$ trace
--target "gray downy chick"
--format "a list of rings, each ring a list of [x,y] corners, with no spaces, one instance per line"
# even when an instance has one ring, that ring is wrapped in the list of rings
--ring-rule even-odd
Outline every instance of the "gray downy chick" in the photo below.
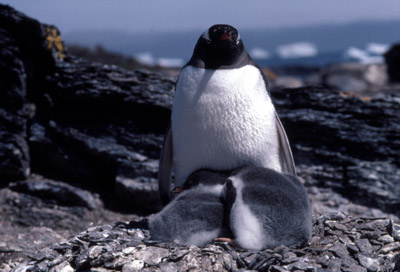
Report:
[[[152,217],[149,221],[149,228],[152,239],[167,242],[176,242],[181,244],[190,245],[203,246],[220,236],[230,236],[226,227],[227,225],[224,219],[224,205],[221,201],[221,194],[223,190],[225,181],[229,174],[225,172],[215,172],[204,170],[199,170],[189,176],[183,187],[183,191],[176,196],[164,209]]]
[[[273,248],[280,245],[293,246],[301,246],[307,243],[311,237],[312,229],[312,215],[311,204],[304,186],[298,178],[289,174],[283,174],[271,169],[256,167],[247,167],[241,169],[231,176],[228,179],[224,186],[224,196],[226,203],[226,208],[229,215],[229,224],[233,234],[235,244],[243,248],[253,250],[258,250],[268,248]]]

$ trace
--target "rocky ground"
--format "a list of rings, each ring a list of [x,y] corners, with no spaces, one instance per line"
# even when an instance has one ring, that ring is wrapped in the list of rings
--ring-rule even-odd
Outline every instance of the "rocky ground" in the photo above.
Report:
[[[153,271],[202,270],[317,271],[394,271],[400,269],[399,213],[400,209],[400,96],[398,84],[389,82],[384,64],[376,65],[345,64],[312,71],[302,68],[268,71],[271,81],[271,94],[290,139],[299,175],[303,179],[312,200],[315,220],[313,238],[309,246],[301,249],[280,248],[258,252],[248,252],[222,244],[213,244],[203,248],[157,243],[148,236],[145,218],[161,208],[157,193],[157,165],[163,134],[169,119],[174,87],[174,78],[165,73],[142,70],[129,71],[114,65],[95,63],[70,55],[63,45],[57,28],[42,24],[6,6],[0,5],[0,71],[1,77],[0,106],[0,271],[125,271],[144,270]]]
[[[273,271],[277,272],[284,271],[395,271],[400,268],[400,226],[396,225],[389,219],[350,217],[340,213],[331,213],[316,218],[314,224],[314,235],[309,245],[300,249],[296,249],[280,246],[272,250],[265,250],[254,252],[232,247],[224,243],[217,243],[208,245],[202,248],[160,243],[150,240],[148,231],[141,229],[140,222],[128,224],[105,225],[92,227],[64,242],[53,245],[49,248],[45,248],[30,256],[31,262],[19,265],[16,271],[163,271]],[[4,269],[9,269],[9,265],[4,265]]]

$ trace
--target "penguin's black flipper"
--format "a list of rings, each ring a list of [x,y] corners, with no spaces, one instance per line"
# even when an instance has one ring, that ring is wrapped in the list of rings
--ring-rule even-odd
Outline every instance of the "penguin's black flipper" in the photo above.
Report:
[[[279,155],[282,167],[282,171],[293,175],[296,176],[296,170],[294,161],[292,153],[286,133],[278,116],[276,112],[275,111],[276,121],[276,125],[278,134],[279,144]]]
[[[171,122],[170,122],[167,129],[163,143],[163,146],[161,151],[161,155],[159,163],[158,180],[159,192],[162,204],[165,206],[170,202],[170,181],[173,164],[173,158],[172,137]]]

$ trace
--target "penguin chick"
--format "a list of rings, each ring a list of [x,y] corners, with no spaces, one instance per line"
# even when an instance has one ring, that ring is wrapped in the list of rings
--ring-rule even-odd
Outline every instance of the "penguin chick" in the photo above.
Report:
[[[189,176],[184,185],[184,190],[180,193],[161,211],[152,217],[149,221],[149,228],[152,239],[167,242],[177,242],[181,244],[190,245],[203,246],[210,242],[215,238],[221,236],[227,236],[228,231],[224,224],[224,206],[221,200],[221,194],[223,190],[223,184],[226,180],[228,173],[220,173],[203,170],[199,170]]]
[[[226,208],[229,215],[229,224],[233,234],[235,243],[244,249],[257,250],[268,248],[273,248],[280,245],[293,246],[301,246],[307,243],[311,237],[312,227],[312,214],[310,201],[305,188],[298,178],[289,174],[283,174],[271,169],[256,167],[247,167],[241,169],[239,172],[228,178],[225,184],[223,193],[226,204]]]

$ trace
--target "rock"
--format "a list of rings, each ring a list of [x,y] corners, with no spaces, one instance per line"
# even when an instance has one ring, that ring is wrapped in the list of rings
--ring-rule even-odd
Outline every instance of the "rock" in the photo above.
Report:
[[[15,45],[16,41],[10,37],[10,33],[1,27],[0,28],[0,57],[0,72],[4,78],[13,79],[7,83],[2,81],[2,90],[0,94],[0,179],[3,184],[5,180],[16,180],[25,178],[30,174],[29,164],[30,160],[28,146],[26,141],[27,131],[28,107],[26,105],[26,74],[24,65],[20,58],[16,57],[21,55],[19,48]]]
[[[304,85],[303,81],[300,78],[292,76],[279,76],[275,80],[271,82],[271,88],[277,88],[275,87],[286,88],[296,88],[303,87]]]
[[[161,209],[160,201],[158,191],[158,181],[154,178],[142,177],[130,178],[126,178],[121,176],[117,176],[115,186],[115,195],[129,205],[131,205],[136,208],[139,213],[145,213],[155,212]]]
[[[347,63],[343,63],[331,65],[308,77],[306,83],[314,85],[326,85],[330,87],[336,88],[343,92],[348,92],[361,95],[376,96],[382,93],[382,91],[389,93],[393,92],[397,87],[396,86],[388,87],[388,78],[386,72],[386,66],[382,64],[368,64],[368,65],[352,62]]]
[[[391,81],[396,82],[400,82],[400,44],[394,44],[384,55],[385,60],[387,67],[387,72],[389,77]]]
[[[313,239],[308,247],[297,249],[283,247],[257,252],[247,252],[221,243],[212,244],[202,248],[160,243],[151,241],[144,222],[118,223],[138,219],[138,216],[113,211],[141,211],[146,214],[159,209],[156,190],[157,166],[164,131],[169,121],[175,80],[165,74],[143,70],[129,71],[116,66],[90,62],[67,54],[56,27],[42,24],[4,5],[0,5],[0,72],[6,79],[0,98],[0,178],[2,185],[0,191],[0,269],[18,271],[66,271],[77,270],[118,271],[134,269],[171,271],[188,269],[229,271],[257,269],[261,271],[339,271],[392,270],[400,267],[400,226],[394,222],[399,222],[400,194],[399,190],[400,134],[399,124],[400,98],[397,85],[388,85],[382,73],[384,65],[360,66],[345,65],[316,71],[315,83],[333,85],[324,87],[310,86],[289,89],[271,88],[271,95],[290,139],[299,175],[303,179],[312,199],[315,214],[322,213],[315,221]],[[286,73],[287,84],[303,82],[309,73],[300,69],[293,79]],[[343,81],[354,83],[350,93],[345,91],[349,84],[342,85]],[[99,194],[104,206],[99,204],[96,194]]]
[[[1,101],[7,101],[7,105],[0,102],[1,139],[0,150],[0,175],[2,182],[12,181],[26,178],[32,170],[52,178],[88,184],[94,186],[113,186],[116,175],[120,168],[150,157],[158,159],[161,136],[169,120],[169,110],[174,85],[171,80],[158,74],[145,71],[130,72],[115,66],[96,64],[68,56],[56,27],[41,24],[35,20],[27,17],[7,6],[1,5],[0,9],[2,53],[2,74],[8,75]],[[130,167],[139,175],[145,174],[154,176],[154,172],[149,173],[143,166]]]
[[[367,255],[371,254],[373,249],[368,239],[360,239],[355,242],[355,243],[357,247],[358,247],[360,252]]]
[[[4,145],[8,151],[5,162],[14,161],[12,153],[19,154],[18,163],[5,169],[18,169],[19,177],[3,179],[7,182],[26,178],[29,172],[39,173],[46,178],[77,184],[81,187],[101,194],[108,202],[117,196],[123,203],[105,203],[106,206],[119,206],[131,211],[153,212],[160,208],[156,190],[157,164],[164,131],[169,121],[174,85],[173,79],[158,73],[141,70],[129,71],[116,66],[90,62],[69,55],[64,48],[59,53],[54,45],[48,50],[50,41],[61,40],[57,28],[45,26],[7,7],[2,7],[2,20],[11,21],[4,25],[4,33],[10,42],[4,48],[14,48],[15,56],[9,53],[12,60],[20,59],[14,70],[24,76],[9,86],[22,86],[17,109],[31,109],[30,113],[26,110],[18,114],[21,120],[19,134],[7,128],[7,139],[21,139],[20,143],[27,148],[18,152],[13,144]],[[351,212],[346,206],[358,209],[356,214],[377,212],[362,207],[374,208],[396,216],[400,197],[396,177],[399,165],[399,122],[400,97],[396,94],[372,99],[368,99],[325,87],[309,86],[289,89],[271,89],[271,94],[291,142],[300,176],[304,178],[307,187],[315,187],[320,191],[326,188],[334,188],[325,195],[339,194],[330,210],[340,209]],[[357,75],[370,85],[377,86],[384,82],[379,74],[383,67],[349,64],[318,71],[328,77],[340,74]],[[22,27],[22,21],[38,30],[28,34],[32,41],[38,41],[39,60],[24,44],[25,38],[11,31],[16,27]],[[297,68],[296,76],[299,80],[309,73]],[[18,50],[28,50],[25,58],[18,57]],[[38,67],[28,73],[25,67]],[[351,206],[345,199],[362,206]],[[289,76],[288,71],[283,71],[284,76]],[[382,177],[389,182],[379,182]]]
[[[43,271],[55,271],[64,267],[66,269],[83,267],[87,270],[96,271],[101,268],[112,269],[116,271],[134,271],[138,269],[145,271],[186,271],[191,269],[205,271],[236,271],[241,266],[240,270],[276,271],[393,271],[400,253],[400,247],[398,242],[383,246],[379,246],[378,240],[383,237],[392,237],[388,229],[388,225],[380,219],[366,219],[332,214],[328,217],[324,216],[316,218],[313,231],[320,239],[303,248],[290,248],[281,246],[274,249],[262,250],[258,252],[245,251],[238,248],[224,247],[218,244],[209,244],[202,248],[192,246],[188,247],[176,244],[157,243],[149,239],[149,233],[147,229],[135,230],[144,233],[144,237],[139,240],[140,244],[133,246],[129,245],[133,230],[126,225],[114,226],[107,225],[90,228],[67,241],[42,250],[30,258],[29,262],[20,264],[19,268],[30,266]],[[380,235],[368,241],[360,237],[367,225],[373,227]],[[360,252],[347,251],[343,241],[353,241],[360,248]],[[339,224],[344,231],[333,235],[332,232]],[[377,246],[368,247],[372,244]]]
[[[354,97],[344,95],[339,91],[322,87],[309,87],[295,89],[271,90],[272,96],[283,124],[289,137],[297,166],[299,175],[304,178],[307,186],[315,185],[322,188],[331,188],[358,204],[365,205],[398,215],[400,198],[398,182],[399,156],[400,141],[398,141],[400,131],[397,124],[399,123],[400,100],[397,95],[378,98],[373,98],[369,101]],[[388,182],[376,182],[381,180]]]
[[[25,228],[27,227],[7,227],[3,225],[0,231],[0,263],[7,263],[11,265],[16,261],[27,258],[27,256],[38,261],[44,261],[48,255],[53,261],[58,257],[47,252],[44,255],[36,254],[40,249],[51,246],[53,244],[65,240],[67,236],[67,232],[65,230],[63,235],[45,226]],[[5,268],[0,271],[10,271]]]
[[[142,260],[135,260],[129,263],[124,264],[122,268],[122,272],[126,272],[137,271],[141,270],[144,266],[144,261]]]
[[[32,180],[28,179],[23,181],[15,182],[10,184],[9,188],[17,192],[26,193],[61,205],[73,206],[76,205],[85,207],[91,209],[97,209],[101,204],[100,200],[95,198],[90,192],[78,188],[64,183],[49,180],[41,179]]]
[[[379,265],[379,261],[378,260],[374,258],[368,257],[362,254],[358,254],[357,256],[360,264],[362,266],[365,268],[367,268],[367,271],[378,271],[380,267]]]

